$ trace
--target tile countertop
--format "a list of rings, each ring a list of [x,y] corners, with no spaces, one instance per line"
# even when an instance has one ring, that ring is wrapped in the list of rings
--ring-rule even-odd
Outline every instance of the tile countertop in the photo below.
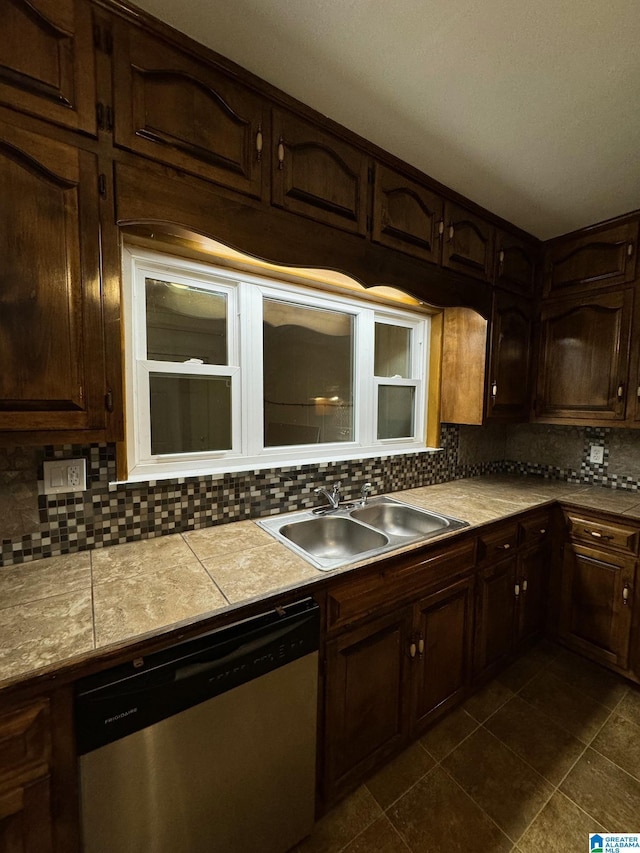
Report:
[[[0,569],[0,688],[90,655],[98,656],[109,647],[162,633],[171,627],[186,625],[276,594],[298,588],[309,595],[316,583],[374,561],[368,559],[325,574],[280,544],[252,520],[238,522],[57,557]],[[586,508],[599,509],[640,519],[640,494],[533,478],[480,477],[394,493],[394,498],[468,521],[473,528],[558,499]],[[419,542],[401,550],[421,547]]]

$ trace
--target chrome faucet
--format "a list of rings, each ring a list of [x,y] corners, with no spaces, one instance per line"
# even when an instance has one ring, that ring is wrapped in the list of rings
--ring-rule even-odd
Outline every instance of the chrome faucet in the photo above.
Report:
[[[340,482],[335,483],[331,492],[329,492],[326,488],[322,487],[314,489],[314,493],[318,495],[324,495],[327,499],[330,505],[316,508],[314,512],[318,513],[322,512],[324,513],[333,511],[339,508],[340,502],[340,491],[342,483]]]
[[[372,491],[373,487],[371,483],[365,482],[361,488],[361,507],[366,505],[369,493]]]

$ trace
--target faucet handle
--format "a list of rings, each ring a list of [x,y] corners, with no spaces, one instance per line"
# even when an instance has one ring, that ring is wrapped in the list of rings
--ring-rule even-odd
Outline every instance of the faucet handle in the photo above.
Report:
[[[373,487],[370,482],[367,482],[362,485],[361,489],[362,505],[366,504],[367,498],[370,492],[372,491]]]
[[[334,493],[338,493],[341,489],[342,485],[342,481],[338,481],[334,484],[333,489]]]

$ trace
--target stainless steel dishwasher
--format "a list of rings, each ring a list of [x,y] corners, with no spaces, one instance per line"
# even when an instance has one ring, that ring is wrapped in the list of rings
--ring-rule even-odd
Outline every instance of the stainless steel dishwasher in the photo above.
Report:
[[[284,853],[311,831],[314,815],[319,609],[312,599],[306,599],[80,681],[75,700],[77,745],[79,754],[83,842],[86,853]]]

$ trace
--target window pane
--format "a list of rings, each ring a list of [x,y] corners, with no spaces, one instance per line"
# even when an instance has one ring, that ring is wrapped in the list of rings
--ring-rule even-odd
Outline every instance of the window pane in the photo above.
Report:
[[[215,293],[195,287],[164,281],[146,278],[147,359],[184,363],[194,358],[206,364],[228,365],[227,344],[227,296],[222,293]]]
[[[264,446],[280,446],[327,442],[349,441],[353,439],[353,359],[354,319],[350,314],[300,306],[271,299],[264,299]]]
[[[231,380],[227,377],[208,376],[204,377],[169,374],[151,374],[150,379],[151,448],[152,454],[182,453],[215,450],[226,450],[231,448]]]
[[[393,377],[410,378],[411,329],[382,323],[375,323],[375,343],[374,372],[377,377]]]
[[[390,386],[380,385],[378,391],[378,439],[388,439],[410,437],[414,436],[414,412],[415,388],[411,386]]]

